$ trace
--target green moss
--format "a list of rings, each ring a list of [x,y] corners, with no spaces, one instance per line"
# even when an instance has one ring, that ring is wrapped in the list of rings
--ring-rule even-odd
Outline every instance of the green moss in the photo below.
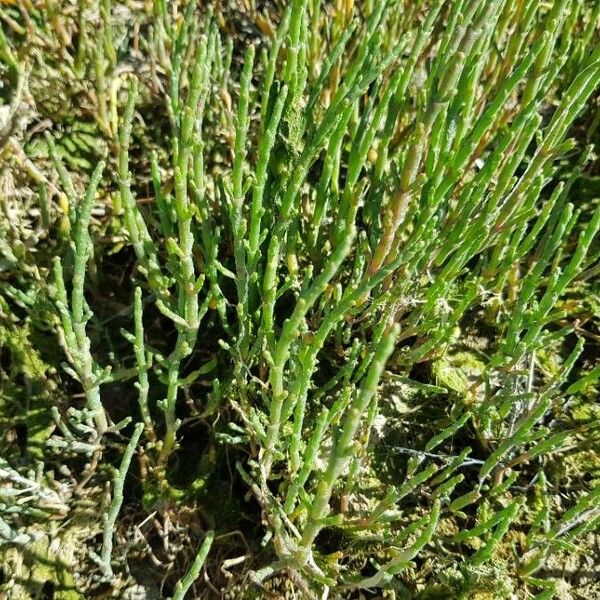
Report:
[[[7,377],[0,377],[0,421],[4,420],[5,425],[20,423],[25,425],[27,434],[27,451],[33,458],[42,459],[44,450],[44,443],[49,437],[55,426],[50,413],[50,391],[53,387],[48,378],[53,372],[53,368],[44,361],[38,349],[32,342],[32,334],[28,322],[22,326],[0,326],[0,350],[4,349],[10,357]]]
[[[485,371],[485,364],[476,354],[466,351],[462,351],[454,353],[448,353],[441,358],[433,362],[432,367],[432,371],[437,385],[452,390],[463,398],[466,404],[470,404],[475,400],[477,391],[476,386]]]
[[[53,600],[84,600],[86,596],[78,591],[73,575],[75,571],[75,554],[82,552],[82,545],[89,532],[87,528],[72,523],[62,530],[49,522],[46,530],[38,526],[26,530],[33,538],[32,542],[22,547],[0,549],[0,562],[11,583],[10,587],[4,586],[12,600],[36,600],[44,597],[42,590],[54,589]]]

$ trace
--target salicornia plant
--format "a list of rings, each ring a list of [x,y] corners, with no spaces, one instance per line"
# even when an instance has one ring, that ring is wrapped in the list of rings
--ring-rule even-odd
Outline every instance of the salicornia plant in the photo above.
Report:
[[[599,3],[489,0],[328,2],[293,0],[271,14],[250,3],[230,18],[220,4],[156,0],[138,8],[108,0],[99,4],[95,32],[86,23],[84,1],[72,20],[81,37],[61,50],[70,57],[63,69],[87,87],[105,157],[86,175],[68,173],[72,163],[57,131],[46,134],[46,148],[59,181],[46,164],[39,194],[45,226],[62,210],[46,323],[56,328],[67,361],[61,371],[80,385],[85,404],[51,409],[57,428],[47,447],[87,456],[86,479],[107,481],[101,546],[93,556],[102,580],[114,577],[143,535],[138,526],[117,530],[127,505],[126,478],[143,500],[143,525],[160,515],[161,559],[148,544],[145,556],[179,574],[163,593],[174,598],[203,597],[201,571],[208,591],[211,573],[250,561],[252,542],[239,560],[223,558],[234,528],[216,511],[200,510],[203,535],[194,537],[182,570],[167,534],[177,511],[214,502],[223,472],[257,502],[261,530],[243,594],[266,589],[283,574],[301,598],[342,597],[358,589],[389,590],[403,597],[461,597],[495,584],[490,569],[502,580],[496,589],[507,598],[517,585],[552,597],[558,588],[539,574],[549,553],[574,550],[573,539],[588,536],[600,523],[597,476],[564,503],[553,500],[550,483],[555,458],[599,441],[595,422],[574,417],[600,375],[585,355],[598,339],[597,269],[600,222],[599,198],[582,183],[593,161],[599,118],[588,116],[600,83]],[[124,310],[108,316],[101,282],[117,264]],[[20,69],[8,40],[2,35],[0,49],[8,74]],[[197,457],[187,448],[201,427],[208,440]],[[59,25],[50,21],[32,38],[39,46],[43,30],[56,37]],[[119,404],[114,390],[125,390],[135,401]],[[130,34],[117,27],[119,15],[134,25]],[[122,323],[124,336],[112,335],[110,321]],[[124,450],[114,442],[128,432]],[[421,567],[437,560],[433,575]],[[7,541],[15,531],[3,520]],[[45,11],[31,8],[34,22]],[[105,248],[116,243],[116,260]]]

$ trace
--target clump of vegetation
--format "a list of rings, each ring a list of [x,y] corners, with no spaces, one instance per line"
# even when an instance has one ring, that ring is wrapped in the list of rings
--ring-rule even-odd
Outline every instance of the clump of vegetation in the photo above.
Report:
[[[497,0],[222,2],[18,0],[0,7],[2,202],[0,253],[0,418],[3,429],[0,469],[0,555],[3,591],[15,598],[170,597],[174,599],[224,597],[352,598],[360,591],[396,598],[561,598],[577,589],[544,565],[585,549],[600,524],[597,394],[599,321],[600,198],[594,142],[599,140],[600,2]]]

